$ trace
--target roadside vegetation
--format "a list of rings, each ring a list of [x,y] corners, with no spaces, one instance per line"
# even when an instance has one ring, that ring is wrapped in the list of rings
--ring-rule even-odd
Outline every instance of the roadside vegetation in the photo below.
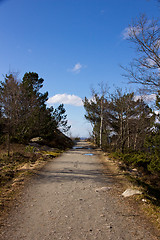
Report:
[[[43,166],[45,162],[59,155],[64,150],[73,146],[73,141],[64,134],[70,129],[67,119],[66,111],[62,103],[59,107],[55,109],[52,107],[47,107],[48,92],[42,93],[40,91],[43,86],[44,79],[38,77],[38,73],[30,72],[25,74],[22,80],[18,80],[17,75],[13,74],[6,75],[3,81],[0,82],[0,211],[4,209],[5,206],[13,196],[16,188],[23,183],[25,177],[33,173],[38,169]]]
[[[133,183],[142,186],[145,192],[146,198],[151,200],[154,205],[160,207],[160,122],[160,25],[158,19],[149,20],[146,16],[142,15],[131,24],[125,31],[125,37],[135,48],[137,52],[136,56],[131,63],[129,63],[127,67],[122,67],[124,71],[124,76],[129,79],[129,83],[133,83],[138,86],[138,90],[135,92],[130,92],[125,89],[116,88],[115,93],[110,93],[108,87],[103,83],[100,84],[98,90],[92,89],[92,98],[88,99],[86,96],[83,102],[86,113],[85,117],[93,125],[92,141],[103,150],[109,153],[109,156],[116,160],[119,164],[120,168],[128,173],[134,173],[128,175]]]

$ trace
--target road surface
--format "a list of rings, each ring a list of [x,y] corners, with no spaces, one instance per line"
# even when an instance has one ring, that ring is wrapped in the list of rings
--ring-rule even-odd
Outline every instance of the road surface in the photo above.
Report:
[[[81,141],[74,149],[70,150],[47,164],[30,182],[25,188],[21,198],[16,206],[11,212],[9,216],[1,230],[0,240],[56,240],[60,239],[67,240],[67,239],[74,240],[138,240],[154,240],[159,238],[155,234],[151,226],[136,209],[135,206],[132,206],[127,198],[121,197],[122,189],[119,188],[119,184],[115,179],[114,175],[108,170],[103,173],[103,167],[99,160],[98,151],[90,149],[88,143]]]

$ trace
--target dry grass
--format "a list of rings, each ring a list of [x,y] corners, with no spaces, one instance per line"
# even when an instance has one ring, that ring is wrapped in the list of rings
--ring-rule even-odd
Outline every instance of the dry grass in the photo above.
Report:
[[[7,150],[5,146],[3,145],[0,146],[0,219],[7,213],[14,201],[13,200],[17,198],[18,195],[22,189],[26,180],[40,169],[45,165],[47,161],[60,155],[61,151],[60,152],[57,148],[55,152],[51,151],[41,151],[39,148],[36,152],[34,147],[27,146],[20,144],[13,144],[12,143],[11,148],[10,156],[7,155]]]

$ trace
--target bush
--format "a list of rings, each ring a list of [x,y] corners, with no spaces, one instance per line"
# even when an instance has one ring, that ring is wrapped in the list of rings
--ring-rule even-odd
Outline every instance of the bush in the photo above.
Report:
[[[25,152],[34,153],[35,151],[35,150],[34,146],[32,146],[28,145],[27,147],[26,145]]]
[[[114,156],[117,158],[117,157],[124,162],[126,166],[137,167],[143,169],[143,171],[154,174],[160,174],[160,159],[156,154],[143,152],[134,152],[130,153],[124,153],[126,154],[119,153],[115,153],[111,155]]]
[[[160,175],[160,158],[156,157],[158,156],[152,155],[150,159],[150,162],[147,167],[148,167],[148,170],[152,173],[154,173]]]

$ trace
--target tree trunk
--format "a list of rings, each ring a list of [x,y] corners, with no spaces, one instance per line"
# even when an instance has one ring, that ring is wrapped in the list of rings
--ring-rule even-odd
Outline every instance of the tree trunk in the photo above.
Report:
[[[102,136],[103,122],[103,98],[101,98],[101,109],[100,122],[100,148],[102,148]]]
[[[129,150],[130,147],[130,135],[129,128],[128,117],[128,115],[126,119],[127,123],[127,137],[128,135],[127,140],[127,144]]]
[[[138,134],[136,133],[134,141],[134,150],[136,150],[137,142],[137,140]]]
[[[123,140],[123,115],[121,111],[120,118],[120,140],[121,148],[122,150]]]
[[[10,155],[10,133],[8,133],[7,138],[7,146],[8,158]]]

